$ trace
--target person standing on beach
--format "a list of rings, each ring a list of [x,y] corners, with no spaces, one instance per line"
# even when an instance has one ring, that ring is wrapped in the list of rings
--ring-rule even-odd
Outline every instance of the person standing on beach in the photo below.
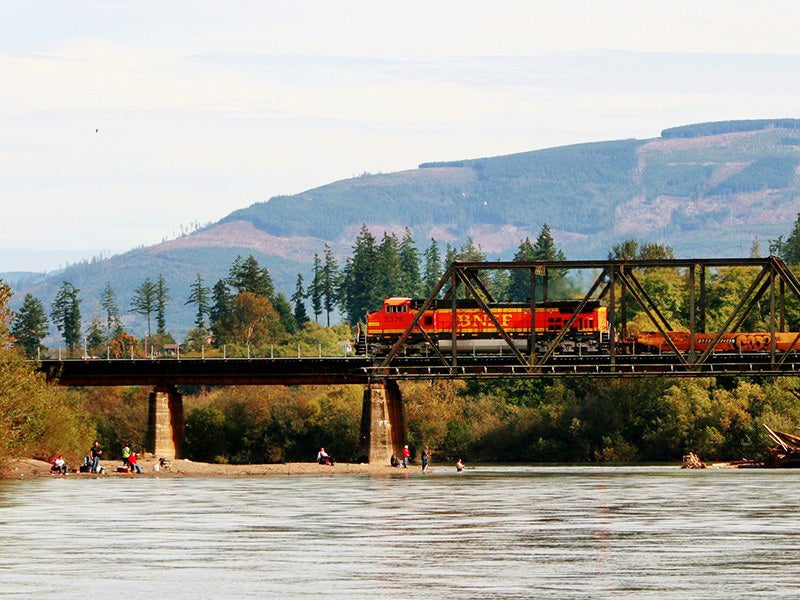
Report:
[[[402,456],[403,456],[402,460],[403,468],[408,468],[409,461],[410,455],[410,451],[408,445],[404,445],[403,451]]]
[[[127,445],[126,443],[122,449],[122,453],[123,465],[126,467],[130,468],[129,459],[131,455],[131,450],[128,444]]]
[[[425,473],[429,465],[430,457],[430,452],[429,448],[426,444],[423,448],[421,455],[422,461],[422,472]]]
[[[100,468],[99,464],[100,456],[102,455],[103,451],[98,440],[95,440],[90,450],[90,454],[92,461],[92,472],[98,473]]]

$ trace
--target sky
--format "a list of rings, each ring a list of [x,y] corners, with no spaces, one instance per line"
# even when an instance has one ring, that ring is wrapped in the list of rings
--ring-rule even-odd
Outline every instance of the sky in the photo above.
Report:
[[[412,169],[423,162],[499,155],[582,142],[657,137],[666,127],[717,120],[800,116],[800,49],[796,29],[800,7],[795,1],[709,0],[702,2],[621,0],[381,2],[370,1],[166,1],[38,2],[6,0],[0,4],[0,272],[53,270],[79,260],[111,255],[170,238],[275,195],[292,194],[360,174]]]

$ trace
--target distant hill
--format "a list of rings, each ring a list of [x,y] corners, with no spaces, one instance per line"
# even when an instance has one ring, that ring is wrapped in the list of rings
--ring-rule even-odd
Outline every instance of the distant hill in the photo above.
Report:
[[[107,259],[74,265],[40,283],[17,286],[19,294],[29,290],[48,304],[62,280],[68,280],[82,290],[84,316],[91,318],[92,306],[107,280],[112,282],[124,310],[129,306],[132,290],[146,277],[164,273],[174,297],[168,309],[168,328],[180,337],[191,324],[191,309],[184,306],[190,281],[200,272],[210,286],[225,275],[236,254],[252,254],[269,269],[278,289],[291,293],[297,272],[309,273],[312,256],[328,242],[343,259],[363,222],[377,235],[410,227],[422,251],[432,236],[441,243],[461,244],[470,235],[492,258],[509,259],[524,236],[536,237],[544,223],[549,224],[556,241],[569,259],[604,258],[613,244],[631,237],[670,244],[681,257],[747,256],[756,236],[766,252],[768,240],[788,233],[800,209],[800,119],[765,119],[697,124],[666,129],[659,138],[588,143],[493,157],[424,163],[416,169],[393,173],[368,174],[332,183],[291,196],[278,196],[236,211],[221,220],[190,235]],[[128,316],[133,331],[142,331],[142,323]]]

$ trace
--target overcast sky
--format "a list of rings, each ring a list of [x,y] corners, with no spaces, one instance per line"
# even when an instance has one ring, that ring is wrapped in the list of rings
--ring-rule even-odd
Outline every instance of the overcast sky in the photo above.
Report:
[[[497,155],[580,142],[655,137],[666,127],[712,120],[800,116],[800,43],[796,32],[800,8],[796,1],[697,1],[424,2],[326,1],[42,2],[4,0],[0,12],[0,271],[50,270],[83,257],[112,254],[173,237],[194,223],[210,223],[237,209],[279,194],[290,194],[365,172],[386,172],[414,168],[421,162]]]

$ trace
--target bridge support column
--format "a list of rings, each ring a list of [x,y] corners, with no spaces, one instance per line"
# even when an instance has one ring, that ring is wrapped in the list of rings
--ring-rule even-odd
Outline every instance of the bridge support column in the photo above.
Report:
[[[406,432],[405,413],[400,390],[396,380],[387,380],[380,383],[370,384],[364,393],[361,428],[361,449],[368,462],[372,464],[389,464],[392,453],[401,460],[402,456],[402,449],[406,442]]]
[[[182,396],[173,385],[156,385],[149,397],[148,446],[147,450],[159,458],[173,459],[182,457],[182,450],[184,439],[184,420]]]

